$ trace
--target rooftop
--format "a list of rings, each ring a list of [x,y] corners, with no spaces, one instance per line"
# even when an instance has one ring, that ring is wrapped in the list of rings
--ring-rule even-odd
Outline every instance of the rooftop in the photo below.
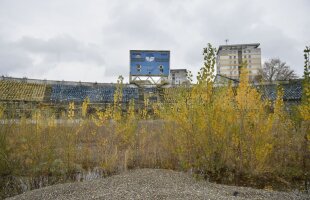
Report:
[[[170,71],[176,72],[177,71],[178,72],[182,71],[187,72],[187,69],[170,69]]]
[[[238,44],[224,45],[220,45],[218,50],[220,51],[221,50],[224,48],[238,49],[242,49],[242,48],[251,46],[255,48],[259,47],[260,43],[249,43],[247,44]]]
[[[130,50],[130,52],[165,52],[165,53],[169,52],[170,54],[170,50]]]

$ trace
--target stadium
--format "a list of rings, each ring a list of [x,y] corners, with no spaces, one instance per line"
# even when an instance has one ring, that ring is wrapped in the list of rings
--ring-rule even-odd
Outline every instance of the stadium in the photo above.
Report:
[[[117,87],[117,83],[109,83],[62,81],[46,80],[22,78],[17,78],[0,76],[0,103],[14,110],[15,116],[17,117],[24,113],[30,114],[33,110],[40,107],[51,108],[58,108],[53,111],[67,111],[69,101],[73,102],[80,106],[85,99],[89,99],[90,107],[99,109],[103,109],[114,102],[114,94]],[[124,105],[128,104],[132,100],[137,105],[142,105],[147,100],[151,102],[161,102],[164,91],[173,90],[179,87],[191,87],[190,83],[187,79],[187,69],[170,69],[170,51],[132,50],[130,52],[130,72],[129,76],[130,84],[122,84],[122,100],[119,102]],[[263,98],[273,101],[276,99],[277,87],[280,83],[284,90],[283,100],[288,104],[297,104],[301,101],[302,93],[302,80],[285,81],[269,83],[257,83],[252,85],[262,93]],[[215,78],[215,87],[219,87],[226,84],[230,81],[237,84],[237,81],[218,74]],[[186,72],[178,76],[175,82],[175,74],[182,71]],[[55,114],[59,117],[59,112]]]
[[[0,79],[0,104],[4,105],[14,112],[16,117],[20,117],[23,113],[28,115],[34,110],[41,107],[50,108],[61,108],[60,110],[65,111],[67,110],[69,102],[73,102],[80,106],[86,98],[90,100],[90,107],[97,108],[104,108],[108,105],[113,104],[114,100],[114,94],[117,87],[116,83],[79,82],[67,81],[59,81],[19,78],[6,77],[2,76]],[[162,100],[163,91],[174,90],[179,87],[184,87],[184,85],[158,85],[123,84],[122,91],[122,97],[121,104],[126,105],[132,100],[137,105],[141,105],[147,99],[151,102],[158,102]],[[262,93],[263,98],[275,101],[277,96],[277,91],[278,85],[282,86],[284,90],[283,100],[288,105],[296,105],[301,102],[302,94],[302,80],[294,80],[290,81],[284,81],[270,84],[266,83],[253,85],[256,89]],[[215,80],[222,83],[222,76],[220,79]],[[186,87],[190,87],[188,84]]]

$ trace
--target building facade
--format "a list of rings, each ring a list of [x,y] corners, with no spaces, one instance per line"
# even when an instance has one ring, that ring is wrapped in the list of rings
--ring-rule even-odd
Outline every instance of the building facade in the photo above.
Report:
[[[261,50],[259,47],[260,43],[255,43],[251,44],[247,44],[225,45],[220,45],[217,54],[217,74],[219,74],[239,81],[242,63],[247,63],[244,67],[248,70],[249,76],[249,80],[254,80],[259,73],[259,71],[261,68]]]
[[[170,70],[169,81],[171,85],[179,85],[184,84],[189,82],[187,78],[187,70],[185,69],[172,69]]]

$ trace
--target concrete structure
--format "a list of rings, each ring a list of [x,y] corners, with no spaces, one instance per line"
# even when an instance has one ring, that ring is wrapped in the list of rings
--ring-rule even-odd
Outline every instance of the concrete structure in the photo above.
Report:
[[[143,85],[162,85],[167,84],[167,79],[169,75],[170,65],[170,51],[164,50],[165,51],[151,50],[130,50],[130,67],[129,82],[134,84]]]
[[[0,75],[0,104],[4,103],[12,104],[12,107],[17,102],[24,104],[31,102],[36,103],[44,103],[52,105],[57,104],[63,104],[67,105],[70,102],[82,103],[87,96],[90,100],[91,104],[98,105],[109,104],[113,104],[114,100],[114,94],[117,84],[103,83],[82,82],[45,80],[21,78],[1,77]],[[160,96],[162,95],[163,89],[170,89],[178,88],[179,84],[184,84],[186,70],[184,68],[180,73],[176,73],[174,85],[166,85],[161,88],[155,85],[143,87],[138,87],[133,84],[123,84],[123,96],[122,103],[129,103],[130,100],[134,100],[138,104],[143,104],[145,98],[149,98],[152,101],[161,101]],[[274,82],[270,83],[261,83],[253,84],[252,86],[260,91],[263,97],[272,101],[276,100],[278,85],[281,85],[284,91],[283,100],[288,104],[298,104],[301,102],[302,94],[302,79],[297,79],[295,80]],[[218,74],[215,78],[215,87],[219,87],[227,85],[230,82],[234,86],[238,86],[239,81]],[[184,77],[181,80],[180,77]]]
[[[217,74],[218,74],[234,79],[239,80],[240,74],[240,67],[242,63],[247,63],[246,69],[248,69],[249,75],[249,80],[254,80],[262,66],[261,65],[261,49],[257,47],[259,47],[260,43],[255,43],[251,44],[246,44],[224,45],[220,45],[217,54]]]
[[[189,82],[187,78],[187,70],[185,69],[171,69],[170,72],[169,77],[169,81],[171,85],[178,85],[185,84]]]

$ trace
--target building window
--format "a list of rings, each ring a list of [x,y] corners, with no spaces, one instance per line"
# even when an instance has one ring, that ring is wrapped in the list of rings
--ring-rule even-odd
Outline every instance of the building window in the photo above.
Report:
[[[234,60],[236,57],[237,56],[234,56]]]
[[[236,64],[236,61],[234,61],[234,64]]]
[[[141,65],[138,64],[136,67],[137,68],[137,72],[140,72],[141,70]]]
[[[160,73],[163,73],[164,71],[164,69],[162,65],[159,66]]]
[[[251,53],[251,50],[248,50],[248,53]]]
[[[250,66],[249,64],[248,68],[252,68],[251,64]]]
[[[249,63],[251,63],[251,60],[249,60]]]
[[[251,58],[251,55],[247,56],[250,58]]]
[[[229,59],[233,58],[231,57],[233,56],[229,56]]]
[[[246,55],[243,57],[246,58]]]

